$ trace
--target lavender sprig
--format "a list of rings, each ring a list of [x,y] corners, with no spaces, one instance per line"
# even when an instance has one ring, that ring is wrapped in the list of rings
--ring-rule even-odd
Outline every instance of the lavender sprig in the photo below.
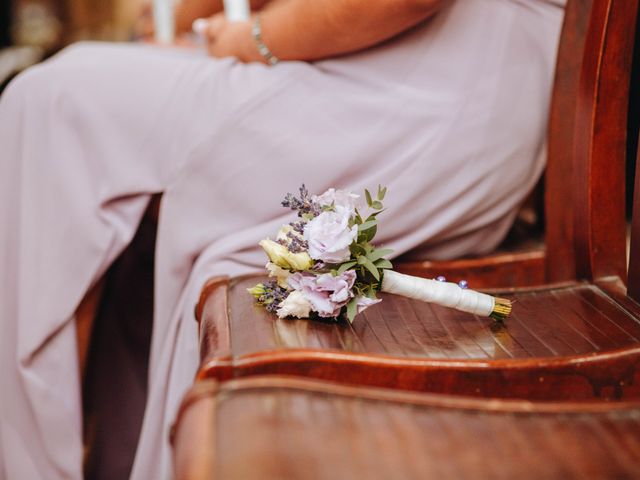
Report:
[[[308,243],[298,234],[291,231],[286,234],[286,239],[279,239],[277,242],[284,246],[292,253],[299,253],[308,251]]]
[[[289,293],[288,290],[279,286],[276,281],[268,281],[257,285],[248,291],[256,298],[258,304],[263,305],[270,313],[276,313],[281,304],[287,297]]]
[[[281,204],[284,207],[298,212],[298,217],[309,216],[314,217],[320,214],[322,210],[319,205],[313,202],[305,185],[303,183],[299,190],[299,198],[288,192]]]

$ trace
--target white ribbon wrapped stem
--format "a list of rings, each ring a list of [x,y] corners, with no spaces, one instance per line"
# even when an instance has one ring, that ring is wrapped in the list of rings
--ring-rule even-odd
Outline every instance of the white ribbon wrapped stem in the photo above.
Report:
[[[460,287],[456,284],[448,282],[443,282],[401,274],[390,270],[385,270],[382,286],[382,291],[418,300],[437,304],[481,316],[489,317],[495,307],[495,300],[492,296]]]

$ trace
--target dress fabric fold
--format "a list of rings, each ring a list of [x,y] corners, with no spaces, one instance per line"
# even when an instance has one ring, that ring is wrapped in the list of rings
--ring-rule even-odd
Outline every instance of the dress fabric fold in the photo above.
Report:
[[[563,11],[562,2],[501,0],[456,0],[432,19],[389,42],[360,53],[314,63],[282,62],[274,67],[206,57],[203,53],[129,44],[79,43],[15,78],[0,99],[0,433],[0,479],[82,479],[82,419],[74,313],[81,299],[130,241],[152,194],[163,192],[156,249],[154,323],[149,372],[149,394],[132,479],[171,478],[172,467],[168,433],[185,390],[192,384],[198,362],[197,333],[192,310],[204,281],[215,274],[238,275],[262,268],[266,260],[256,244],[293,218],[280,205],[281,198],[304,183],[313,194],[335,187],[357,192],[383,184],[389,189],[377,239],[400,254],[419,247],[425,257],[437,259],[490,252],[506,234],[517,208],[542,172],[550,90]]]

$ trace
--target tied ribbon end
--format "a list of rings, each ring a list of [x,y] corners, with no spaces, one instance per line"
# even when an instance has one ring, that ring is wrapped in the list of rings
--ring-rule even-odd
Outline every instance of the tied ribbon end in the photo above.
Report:
[[[512,301],[502,298],[496,297],[494,307],[492,311],[489,316],[491,318],[498,322],[502,322],[511,314],[512,308]]]

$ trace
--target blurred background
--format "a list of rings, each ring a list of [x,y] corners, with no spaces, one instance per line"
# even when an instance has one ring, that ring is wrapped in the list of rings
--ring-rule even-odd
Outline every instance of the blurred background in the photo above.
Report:
[[[29,65],[49,56],[72,42],[80,40],[99,40],[122,41],[130,40],[133,35],[135,22],[145,0],[0,0],[0,90],[12,76]]]

